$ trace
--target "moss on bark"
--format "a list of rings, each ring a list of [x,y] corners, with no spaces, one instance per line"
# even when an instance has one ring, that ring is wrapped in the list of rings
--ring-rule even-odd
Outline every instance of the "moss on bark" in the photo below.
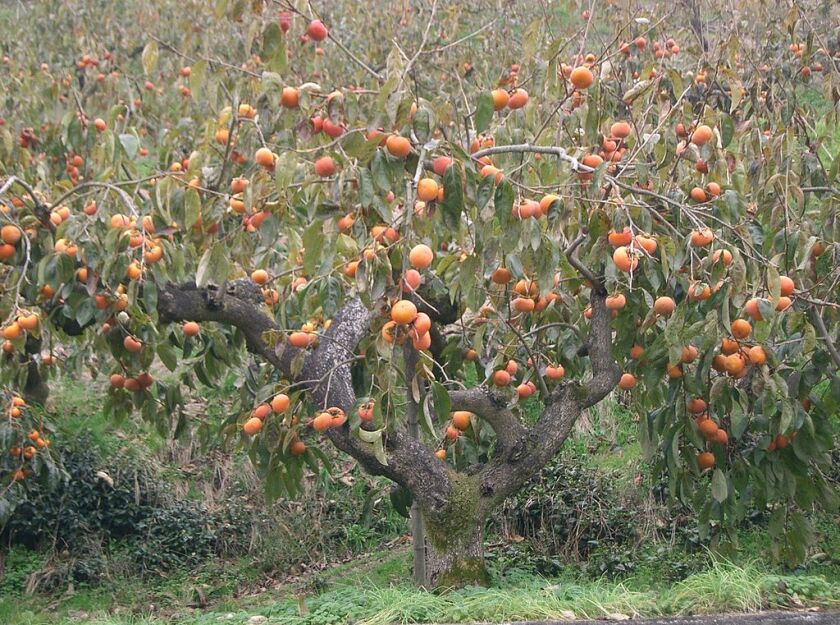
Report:
[[[435,590],[453,589],[468,586],[489,586],[490,582],[490,576],[486,568],[483,557],[479,558],[468,558],[458,559],[450,565],[448,569],[440,573],[435,582]]]
[[[470,585],[489,585],[490,578],[485,565],[483,553],[483,518],[479,504],[480,500],[477,481],[472,477],[450,472],[451,488],[447,495],[447,503],[443,511],[432,514],[424,510],[424,519],[429,547],[427,557],[427,567],[431,584],[436,589],[458,588]]]
[[[444,511],[433,514],[424,511],[424,520],[427,531],[428,540],[434,547],[443,546],[451,547],[456,545],[469,543],[474,530],[479,511],[479,495],[477,482],[469,476],[450,471],[451,489],[447,496],[447,503]]]

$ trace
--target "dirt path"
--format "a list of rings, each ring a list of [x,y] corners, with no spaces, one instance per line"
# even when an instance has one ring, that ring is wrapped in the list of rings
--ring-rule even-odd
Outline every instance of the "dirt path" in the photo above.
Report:
[[[754,614],[733,614],[645,619],[633,619],[632,622],[641,625],[840,625],[840,612],[767,612]],[[602,620],[576,620],[574,621],[540,621],[518,622],[514,625],[602,625],[612,621]]]

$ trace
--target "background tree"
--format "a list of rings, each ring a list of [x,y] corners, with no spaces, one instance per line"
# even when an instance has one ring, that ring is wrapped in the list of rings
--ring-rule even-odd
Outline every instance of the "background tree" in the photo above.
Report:
[[[434,587],[484,582],[482,521],[556,454],[582,412],[617,390],[641,416],[640,433],[648,453],[667,476],[671,494],[694,507],[702,534],[724,539],[751,506],[769,509],[780,556],[801,560],[809,533],[804,510],[838,500],[823,476],[833,444],[828,421],[840,405],[838,336],[837,40],[830,28],[837,7],[780,10],[767,35],[762,3],[744,3],[736,14],[700,16],[690,7],[662,15],[618,2],[566,9],[536,2],[512,6],[372,3],[221,2],[158,2],[141,7],[75,2],[31,10],[18,43],[5,43],[2,73],[7,92],[0,131],[3,286],[5,419],[1,424],[3,492],[0,520],[13,508],[17,491],[58,472],[49,450],[50,423],[33,422],[25,402],[45,400],[44,385],[56,365],[108,393],[107,410],[117,418],[135,410],[169,436],[192,430],[245,444],[271,495],[294,495],[305,466],[328,462],[320,447],[328,440],[371,472],[395,481],[397,503],[413,502],[427,529],[426,576]],[[240,408],[217,434],[183,409],[188,397],[235,366],[242,370]],[[826,103],[801,102],[800,86],[818,84]],[[38,41],[58,38],[66,55],[48,59]]]

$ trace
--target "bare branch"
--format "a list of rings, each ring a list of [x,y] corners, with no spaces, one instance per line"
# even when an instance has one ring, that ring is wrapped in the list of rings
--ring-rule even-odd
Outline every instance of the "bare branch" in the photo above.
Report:
[[[612,312],[606,308],[606,293],[598,293],[593,291],[590,298],[592,314],[589,336],[587,342],[587,347],[590,359],[593,377],[586,383],[584,396],[581,402],[581,407],[586,408],[598,403],[615,388],[621,375],[621,370],[614,360],[612,354]]]
[[[261,294],[256,284],[250,283],[256,290],[245,297],[233,287],[238,286],[247,288],[249,281],[240,281],[233,283],[227,283],[221,287],[211,286],[200,288],[193,283],[167,284],[160,287],[157,309],[163,322],[182,321],[214,321],[235,326],[241,330],[245,336],[248,349],[253,353],[258,354],[277,367],[282,367],[280,356],[276,353],[274,345],[267,345],[263,338],[264,333],[281,330],[274,320],[260,310]],[[283,354],[290,360],[291,354]]]
[[[0,189],[0,195],[6,192],[13,184],[17,184],[23,188],[31,198],[35,207],[35,214],[39,221],[53,233],[56,227],[50,219],[50,212],[46,205],[43,204],[37,196],[33,188],[24,180],[16,176],[11,176],[5,181]]]
[[[819,336],[824,342],[828,351],[837,367],[840,368],[840,354],[826,327],[819,310],[815,308],[810,308],[808,314],[816,328]]]
[[[591,288],[600,292],[607,293],[602,280],[595,276],[593,272],[580,261],[575,254],[576,250],[586,237],[585,233],[580,233],[569,245],[565,250],[565,254],[570,264],[586,279],[592,284]]]
[[[504,450],[510,450],[526,435],[526,429],[519,419],[508,407],[506,398],[502,394],[484,387],[479,386],[464,390],[449,391],[450,402],[453,410],[463,410],[471,412],[483,418],[494,430],[498,442]]]

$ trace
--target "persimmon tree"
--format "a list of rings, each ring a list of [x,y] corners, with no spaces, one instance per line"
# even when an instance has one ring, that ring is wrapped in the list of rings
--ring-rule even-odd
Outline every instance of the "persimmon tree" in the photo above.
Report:
[[[123,13],[108,3],[65,3],[49,18],[42,8],[20,22],[23,33],[4,46],[0,171],[4,416],[0,429],[3,515],[10,513],[18,493],[59,472],[49,447],[50,424],[36,419],[28,404],[45,402],[48,380],[56,369],[107,396],[104,409],[116,419],[136,411],[168,436],[192,431],[244,445],[272,495],[294,495],[305,469],[328,463],[323,447],[331,444],[400,487],[398,499],[413,501],[426,530],[427,581],[435,587],[486,582],[482,535],[486,517],[556,455],[582,412],[615,394],[640,416],[639,434],[649,458],[667,479],[671,495],[694,508],[702,536],[725,540],[750,509],[768,511],[778,557],[804,558],[811,507],[836,507],[836,488],[826,477],[840,397],[837,144],[830,150],[840,88],[836,37],[825,14],[745,2],[732,19],[605,2],[566,15],[549,3],[392,6],[386,3],[168,2],[163,0]],[[219,432],[184,408],[190,397],[221,381],[233,367],[239,372],[239,398]]]

